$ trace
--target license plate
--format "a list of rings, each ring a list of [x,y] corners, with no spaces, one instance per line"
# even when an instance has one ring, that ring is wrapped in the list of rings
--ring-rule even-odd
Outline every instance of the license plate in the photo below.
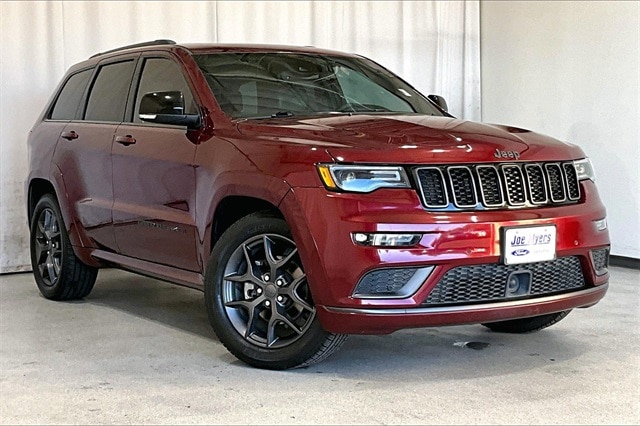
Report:
[[[556,257],[556,227],[552,225],[550,226],[516,227],[504,229],[502,246],[503,260],[506,265],[529,263],[554,260]]]

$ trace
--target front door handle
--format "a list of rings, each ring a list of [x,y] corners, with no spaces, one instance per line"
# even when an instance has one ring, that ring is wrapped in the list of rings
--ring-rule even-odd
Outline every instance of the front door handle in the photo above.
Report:
[[[116,136],[115,139],[116,142],[125,146],[128,146],[136,143],[136,139],[130,135],[125,135],[127,136]]]
[[[74,131],[70,131],[68,132],[63,132],[61,133],[61,137],[70,141],[78,138],[79,137],[77,133]]]

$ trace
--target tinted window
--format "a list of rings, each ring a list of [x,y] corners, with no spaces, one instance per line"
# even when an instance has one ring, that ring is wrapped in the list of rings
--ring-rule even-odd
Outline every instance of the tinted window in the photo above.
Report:
[[[85,115],[85,120],[119,122],[123,120],[128,92],[134,68],[134,61],[129,61],[106,65],[101,67],[91,90]]]
[[[222,110],[233,118],[243,118],[298,115],[308,115],[332,113],[416,113],[434,115],[443,115],[426,98],[391,72],[364,58],[288,53],[222,53],[195,56],[196,61],[203,72]]]
[[[184,114],[197,114],[197,109],[192,94],[180,69],[177,64],[168,59],[156,58],[145,59],[145,61],[142,74],[136,97],[136,101],[134,111],[134,122],[142,122],[138,116],[139,107],[143,96],[148,93],[159,92],[171,92],[180,91],[183,95],[185,109]]]
[[[75,118],[79,105],[80,101],[92,72],[93,70],[89,69],[73,75],[69,78],[62,89],[49,118],[56,120],[71,120]]]

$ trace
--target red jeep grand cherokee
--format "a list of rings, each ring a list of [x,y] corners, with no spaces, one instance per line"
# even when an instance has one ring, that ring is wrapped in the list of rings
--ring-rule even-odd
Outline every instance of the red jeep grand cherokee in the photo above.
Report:
[[[32,262],[35,279],[43,297],[60,301],[88,296],[101,266],[113,266],[204,291],[209,320],[221,342],[239,359],[257,367],[279,369],[305,366],[328,357],[351,333],[382,334],[409,327],[480,323],[495,331],[525,333],[551,326],[575,308],[594,305],[607,293],[609,241],[604,208],[596,189],[591,164],[579,147],[519,128],[473,123],[451,117],[441,96],[425,96],[381,66],[361,56],[311,48],[209,44],[177,45],[167,39],[102,52],[70,69],[29,135],[30,171],[26,184]]]

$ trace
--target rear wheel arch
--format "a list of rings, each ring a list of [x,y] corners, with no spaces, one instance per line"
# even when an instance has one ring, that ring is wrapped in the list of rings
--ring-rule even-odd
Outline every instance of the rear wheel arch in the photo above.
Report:
[[[27,209],[29,226],[31,223],[31,221],[35,207],[40,199],[46,194],[51,194],[57,199],[58,199],[55,188],[51,182],[45,179],[39,178],[33,178],[29,184],[27,204],[28,203]]]

